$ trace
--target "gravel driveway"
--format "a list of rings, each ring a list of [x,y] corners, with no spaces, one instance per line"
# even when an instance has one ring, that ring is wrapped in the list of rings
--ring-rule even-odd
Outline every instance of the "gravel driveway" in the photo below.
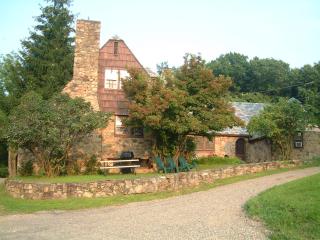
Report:
[[[24,215],[0,216],[0,239],[42,239],[110,239],[114,240],[121,239],[167,239],[241,239],[265,239],[265,230],[260,223],[247,218],[242,210],[243,204],[250,198],[262,191],[273,186],[320,172],[320,168],[316,167],[288,172],[240,182],[215,188],[207,191],[161,200],[128,204],[121,206],[116,206],[87,210],[46,212]]]

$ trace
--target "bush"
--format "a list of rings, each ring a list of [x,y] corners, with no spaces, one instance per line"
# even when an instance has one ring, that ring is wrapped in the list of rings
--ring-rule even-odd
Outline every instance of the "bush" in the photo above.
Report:
[[[8,168],[6,167],[0,167],[0,178],[5,178],[9,176]]]
[[[85,162],[85,174],[97,174],[98,170],[99,170],[100,162],[98,162],[96,157],[94,154],[90,159]]]
[[[33,161],[31,160],[27,161],[22,162],[22,163],[18,170],[19,175],[24,176],[31,176],[33,173]]]

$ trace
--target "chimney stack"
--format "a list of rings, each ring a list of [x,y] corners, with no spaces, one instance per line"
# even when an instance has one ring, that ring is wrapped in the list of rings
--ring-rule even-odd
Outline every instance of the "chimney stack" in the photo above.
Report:
[[[100,25],[101,25],[99,21],[83,20],[77,20],[76,31],[75,48],[74,61],[73,74],[73,78],[66,86],[63,91],[71,97],[80,97],[84,98],[88,102],[90,102],[94,110],[98,112],[99,108],[97,93],[98,87],[98,72],[99,60],[100,38]]]

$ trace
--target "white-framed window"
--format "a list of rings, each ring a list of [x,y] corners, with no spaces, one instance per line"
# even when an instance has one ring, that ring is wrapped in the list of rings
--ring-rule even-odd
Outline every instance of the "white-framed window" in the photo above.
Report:
[[[118,89],[118,84],[119,74],[118,70],[110,69],[105,69],[105,88],[110,89]]]
[[[106,70],[105,68],[105,88],[108,89],[122,89],[122,80],[127,78],[128,76],[129,78],[129,73],[125,70],[111,69],[107,68]]]

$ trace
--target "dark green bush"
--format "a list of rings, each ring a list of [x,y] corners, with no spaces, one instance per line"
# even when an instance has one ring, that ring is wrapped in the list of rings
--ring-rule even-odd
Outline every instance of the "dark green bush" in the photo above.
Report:
[[[33,161],[31,160],[27,161],[22,162],[22,163],[18,170],[19,175],[24,176],[31,176],[33,173]]]
[[[7,167],[0,167],[0,178],[5,178],[9,176],[8,169]]]

